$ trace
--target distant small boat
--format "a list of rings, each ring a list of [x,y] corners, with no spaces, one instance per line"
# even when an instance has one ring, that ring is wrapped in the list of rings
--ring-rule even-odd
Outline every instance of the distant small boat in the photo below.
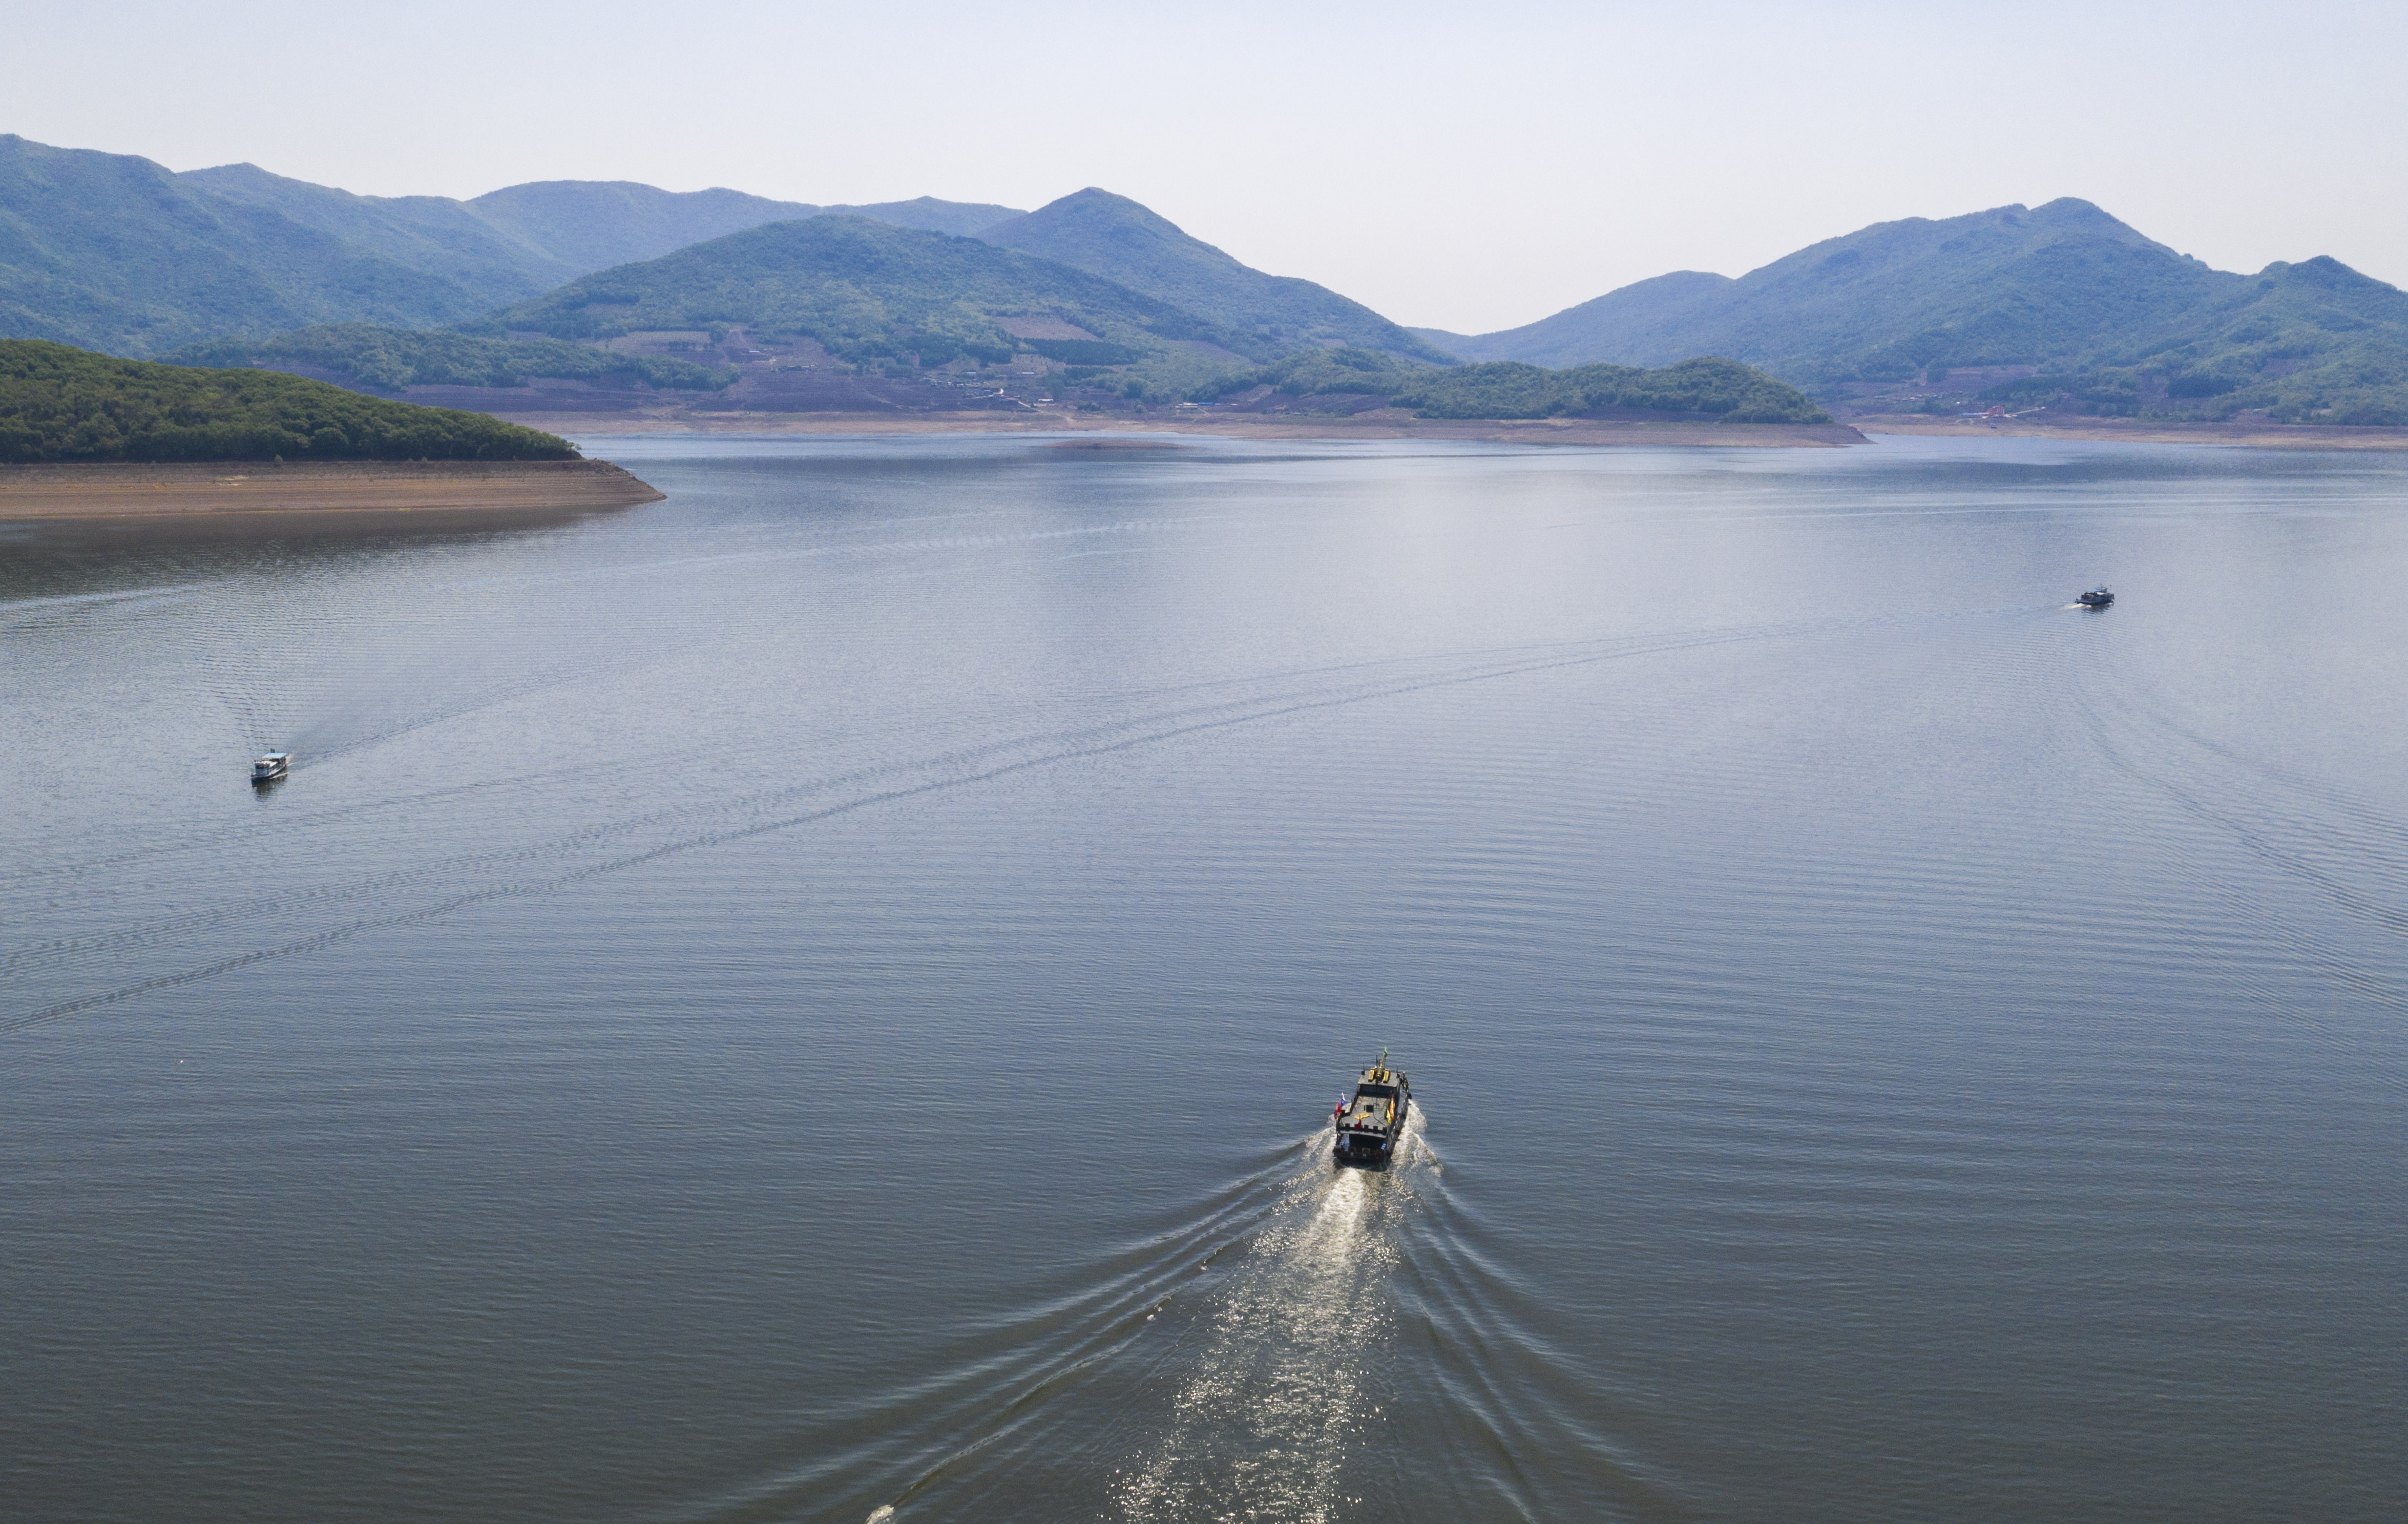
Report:
[[[263,784],[284,779],[289,773],[290,753],[273,752],[259,757],[252,765],[251,778],[253,784]]]
[[[2094,609],[2103,609],[2113,604],[2114,596],[2106,585],[2102,584],[2096,588],[2080,594],[2076,601],[2083,606]]]

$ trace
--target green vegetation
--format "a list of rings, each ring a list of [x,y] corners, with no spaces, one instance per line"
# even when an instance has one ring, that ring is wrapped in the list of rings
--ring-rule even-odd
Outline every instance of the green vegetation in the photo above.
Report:
[[[2408,425],[2408,295],[2324,257],[2292,265],[2273,265],[2248,282],[2244,293],[2105,354],[2103,364],[2085,369],[2064,368],[1993,389],[1986,396],[2084,413],[2225,419],[2256,410],[2280,423]]]
[[[623,386],[639,382],[663,390],[720,391],[738,380],[737,370],[663,356],[626,354],[555,339],[512,341],[451,333],[410,332],[365,324],[337,324],[308,328],[264,340],[232,339],[187,347],[166,357],[173,364],[222,367],[302,363],[344,375],[381,390],[399,391],[416,383],[502,387],[521,385],[530,377],[607,381]]]
[[[14,137],[0,137],[0,337],[39,338],[133,354],[155,354],[200,339],[240,334],[264,335],[316,323],[352,320],[423,327],[469,318],[494,305],[484,295],[290,220],[270,208],[216,198],[146,159],[49,148]]]
[[[857,216],[896,225],[964,237],[977,237],[989,227],[1027,214],[1022,211],[994,204],[954,203],[925,195],[909,200],[873,204],[824,206],[819,214]]]
[[[1612,410],[1706,415],[1729,423],[1821,424],[1831,420],[1801,392],[1749,367],[1725,359],[1699,358],[1653,370],[1599,364],[1555,371],[1515,362],[1496,362],[1453,368],[1410,366],[1375,352],[1341,349],[1307,352],[1256,370],[1217,381],[1196,395],[1200,401],[1265,385],[1292,395],[1347,394],[1388,396],[1393,406],[1416,410],[1424,418],[1526,419],[1579,415]]]
[[[597,269],[658,256],[685,246],[772,222],[811,217],[821,209],[813,205],[771,200],[723,188],[678,194],[634,182],[545,181],[509,186],[461,204],[464,211],[523,246],[541,251],[558,266],[559,274],[540,290]],[[523,299],[534,293],[519,293],[509,299]]]
[[[546,253],[563,266],[558,280],[616,266],[657,258],[677,250],[753,227],[824,214],[857,215],[897,225],[964,235],[1021,213],[1000,206],[947,202],[931,197],[853,208],[776,201],[724,188],[677,194],[635,182],[547,181],[509,186],[466,202],[463,208],[486,223]]]
[[[1643,280],[1520,329],[1477,337],[1403,328],[1321,286],[1254,271],[1131,200],[1088,188],[1031,213],[930,198],[849,208],[775,201],[724,189],[675,194],[632,183],[562,181],[514,186],[473,199],[358,196],[240,165],[174,174],[143,158],[56,149],[0,134],[0,335],[190,363],[313,367],[387,392],[416,384],[509,385],[552,377],[695,391],[724,388],[734,373],[669,358],[612,353],[590,341],[642,330],[751,328],[764,337],[813,338],[840,361],[889,370],[1040,356],[1119,395],[1158,403],[1270,383],[1287,394],[1390,395],[1432,416],[1535,417],[1619,408],[1791,420],[1814,411],[1804,398],[1720,372],[1660,379],[1692,355],[1723,355],[1828,397],[1853,381],[1902,381],[1935,367],[2038,367],[2042,374],[1985,394],[1991,399],[2106,414],[2408,424],[2408,295],[2327,258],[2271,266],[2254,278],[2212,270],[2078,199],[1880,224],[1805,249],[1736,280],[1692,270]],[[1459,360],[1523,365],[1441,377],[1417,366]]]
[[[1456,344],[1467,359],[1513,359],[1555,366],[1592,362],[1654,366],[1700,352],[1730,355],[1802,386],[1903,378],[1933,361],[1963,366],[2035,363],[2089,353],[2104,342],[2169,323],[2240,288],[2243,278],[2222,274],[2151,241],[2089,203],[2068,198],[2035,208],[2009,207],[1942,221],[1916,219],[1880,224],[1810,247],[1738,279],[1684,271],[1629,286],[1524,328]]]
[[[589,268],[563,256],[540,237],[528,237],[491,223],[469,204],[440,196],[372,197],[279,176],[247,163],[178,173],[174,181],[214,203],[256,208],[339,240],[356,253],[391,262],[454,284],[478,312],[537,295]]]
[[[965,353],[988,361],[1009,357],[1022,347],[1002,319],[1060,320],[1125,351],[1153,356],[1195,338],[1225,345],[1242,341],[1168,304],[1056,263],[966,238],[844,216],[824,216],[747,230],[653,260],[590,275],[537,301],[507,309],[477,326],[487,332],[531,328],[567,340],[738,323],[763,336],[810,337],[838,358],[859,364],[916,355],[922,365],[943,364]]]
[[[2284,422],[2408,424],[2408,295],[2328,258],[2271,266],[2255,277],[2221,272],[2150,240],[2090,204],[2068,198],[2032,209],[2013,206],[1955,219],[1883,223],[1799,252],[1737,280],[1686,271],[1635,284],[1521,329],[1473,338],[1437,335],[1464,358],[1648,365],[1699,352],[1732,355],[1802,386],[1834,395],[1843,382],[1905,381],[1933,367],[2039,366],[2042,374],[1989,390],[1985,398],[2086,413],[2219,419],[2252,410]]]
[[[1354,348],[1305,350],[1254,370],[1222,377],[1197,391],[1195,400],[1205,401],[1267,385],[1281,393],[1299,396],[1321,395],[1393,395],[1410,386],[1414,379],[1429,374],[1430,367],[1404,364],[1385,352]]]
[[[526,300],[579,275],[767,223],[842,209],[904,225],[968,232],[1019,214],[1010,208],[923,199],[854,208],[825,208],[719,190],[678,194],[627,183],[554,182],[510,187],[466,202],[434,196],[367,197],[278,176],[246,164],[174,174],[146,158],[53,148],[0,134],[0,337],[42,338],[133,356],[157,356],[199,340],[261,337],[314,324],[362,323],[427,329],[473,319],[509,302]]]
[[[1145,352],[1120,345],[1095,340],[1061,339],[1029,339],[1021,341],[1044,357],[1070,367],[1089,367],[1131,365],[1145,358]]]
[[[1202,395],[1213,395],[1236,372],[1227,359],[1216,351],[1173,344],[1134,365],[1109,371],[1085,384],[1101,385],[1125,397],[1153,404],[1172,404]]]
[[[1135,201],[1091,187],[979,232],[980,238],[1085,270],[1182,309],[1247,340],[1239,350],[1254,359],[1330,344],[1377,350],[1445,365],[1452,356],[1369,309],[1306,280],[1268,276],[1202,242]]]
[[[578,458],[573,446],[556,437],[476,413],[433,409],[363,395],[328,383],[267,371],[203,369],[111,358],[60,344],[36,340],[0,340],[0,463],[308,459],[551,460]]]
[[[1553,371],[1513,362],[1496,362],[1429,373],[1393,397],[1394,405],[1413,408],[1427,418],[1542,418],[1615,410],[1706,414],[1725,423],[1823,424],[1830,417],[1797,389],[1727,358],[1697,358],[1656,369],[1595,365]]]

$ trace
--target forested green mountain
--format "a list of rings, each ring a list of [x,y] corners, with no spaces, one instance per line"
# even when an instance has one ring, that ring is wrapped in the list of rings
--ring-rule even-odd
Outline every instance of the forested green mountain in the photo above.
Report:
[[[1537,365],[1594,363],[1601,345],[1619,353],[1636,352],[1623,336],[1651,333],[1735,283],[1730,278],[1706,272],[1680,271],[1639,281],[1535,324],[1480,337],[1419,327],[1411,331],[1449,353],[1469,361],[1514,359]]]
[[[540,314],[546,331],[595,332],[761,321],[770,311],[851,357],[969,349],[1004,355],[1031,342],[1089,364],[1141,363],[1148,386],[1182,389],[1218,365],[1340,343],[1444,364],[1445,353],[1369,309],[1312,282],[1258,273],[1130,200],[1091,188],[1034,212],[928,198],[845,208],[777,201],[724,189],[678,194],[631,182],[547,181],[512,186],[472,199],[363,196],[237,164],[175,175],[143,158],[54,149],[0,137],[0,335],[50,338],[106,352],[288,362],[341,350],[372,385],[406,373],[559,374],[560,352],[441,352],[366,336],[364,327],[418,331],[472,324],[498,338],[492,313]],[[975,236],[1026,261],[983,260],[962,250],[928,265],[930,245],[847,235],[755,246],[643,277],[645,320],[628,325],[565,317],[586,297],[542,295],[595,272],[639,265],[765,225],[822,218],[863,219],[935,235]],[[822,259],[775,271],[772,290],[746,296],[727,258],[747,259],[775,247]],[[991,319],[1088,310],[1090,339],[1010,334]],[[858,299],[867,260],[882,267],[867,307]],[[706,288],[675,295],[660,280],[692,277]],[[313,334],[271,346],[263,341],[305,328]],[[948,293],[955,273],[972,283]]]
[[[52,148],[0,135],[0,337],[45,337],[112,352],[148,356],[206,339],[264,337],[309,324],[366,322],[404,328],[441,327],[538,295],[577,276],[768,222],[839,209],[903,225],[967,232],[1016,214],[1011,208],[921,199],[854,208],[824,208],[718,190],[677,194],[627,183],[555,181],[510,187],[466,202],[434,196],[366,197],[237,165],[175,174],[144,158]]]
[[[932,197],[860,207],[824,206],[766,199],[724,188],[680,194],[633,182],[548,181],[509,186],[465,202],[436,196],[368,197],[273,175],[253,165],[238,165],[182,173],[178,179],[219,197],[264,207],[402,264],[452,280],[500,305],[540,293],[594,270],[651,258],[745,228],[823,214],[857,215],[901,225],[966,235],[1023,213],[999,206],[947,202]]]
[[[678,194],[634,182],[538,181],[506,187],[461,204],[470,214],[552,261],[562,272],[552,285],[595,270],[658,256],[684,246],[767,223],[810,217],[821,209],[814,205],[776,201],[722,188]]]
[[[897,225],[971,237],[1000,223],[1027,215],[1017,209],[992,204],[958,203],[924,195],[910,200],[862,205],[831,205],[819,208],[820,214],[860,216]]]
[[[1939,408],[1971,367],[2035,367],[1999,396],[2083,410],[2214,416],[2258,408],[2286,419],[2408,422],[2408,295],[2323,257],[2244,276],[2212,270],[2078,199],[1885,223],[1817,244],[1738,279],[1687,270],[1639,282],[1523,328],[1476,337],[1403,328],[1322,286],[1256,272],[1133,201],[1090,187],[1033,212],[929,198],[845,208],[777,201],[723,189],[679,194],[626,182],[550,181],[513,186],[472,199],[360,196],[236,165],[176,175],[143,158],[58,149],[0,135],[0,337],[45,338],[118,354],[322,366],[377,386],[507,376],[627,377],[667,388],[726,385],[718,373],[670,359],[591,355],[572,341],[635,331],[736,325],[811,337],[850,361],[1000,357],[1030,348],[1083,367],[1135,366],[1113,384],[1160,397],[1214,385],[1235,367],[1337,348],[1430,363],[1513,361],[1565,371],[1597,364],[1652,370],[1702,355],[1723,355],[1828,397],[1920,377]],[[1477,405],[1552,407],[1604,387],[1485,373]],[[513,323],[564,342],[503,345]]]
[[[1700,353],[1727,354],[1802,384],[1902,376],[1936,361],[1956,366],[2073,361],[2126,338],[2162,326],[2241,289],[2243,278],[2224,274],[2152,241],[2090,204],[2068,198],[2032,209],[2014,206],[1937,222],[1916,219],[1877,225],[1812,246],[1737,280],[1684,272],[1627,287],[1526,327],[1476,338],[1455,350],[1468,358],[1511,358],[1556,367],[1594,361],[1653,366]]]
[[[1515,362],[1493,362],[1451,367],[1407,364],[1377,352],[1344,348],[1301,352],[1250,372],[1230,376],[1198,391],[1197,400],[1228,396],[1264,385],[1289,395],[1344,395],[1386,396],[1392,406],[1412,409],[1425,418],[1528,419],[1622,412],[1693,414],[1733,423],[1819,424],[1831,422],[1828,414],[1798,389],[1734,361],[1701,357],[1654,370],[1600,364],[1565,369],[1549,369]]]
[[[1069,265],[1175,305],[1277,353],[1314,345],[1349,345],[1445,364],[1452,356],[1370,309],[1309,280],[1267,275],[1202,242],[1134,200],[1091,187],[977,232],[985,240]]]
[[[510,186],[463,204],[474,215],[552,256],[563,268],[562,280],[619,265],[656,258],[676,250],[760,225],[825,214],[855,215],[900,225],[965,235],[1020,213],[1005,207],[946,202],[932,197],[860,207],[828,206],[776,201],[722,188],[677,194],[633,182],[545,181]]]
[[[747,230],[652,260],[590,275],[541,298],[506,309],[480,324],[485,333],[534,330],[563,338],[605,338],[648,330],[687,330],[739,324],[766,336],[809,336],[838,357],[858,362],[916,354],[923,364],[938,364],[967,352],[1000,361],[1026,343],[1076,346],[1062,357],[1097,364],[1134,361],[1196,339],[1268,358],[1268,347],[1250,336],[1234,334],[1159,299],[1068,266],[970,238],[901,227],[852,216],[822,216]]]
[[[45,338],[99,350],[146,355],[222,334],[266,334],[322,322],[362,320],[406,326],[434,325],[472,317],[494,304],[456,280],[377,253],[261,205],[214,196],[144,158],[52,148],[0,135],[0,337]]]
[[[576,265],[501,227],[460,201],[439,196],[370,197],[279,176],[247,163],[183,172],[176,180],[218,200],[266,209],[372,254],[449,280],[491,308],[547,290],[592,267]]]
[[[1700,352],[1729,355],[1829,395],[1845,381],[1897,381],[1971,367],[2037,367],[2042,373],[1989,394],[2028,403],[2049,398],[2080,411],[2221,417],[2248,407],[2293,420],[2408,422],[2408,295],[2328,258],[2272,266],[2255,277],[2220,272],[2148,238],[2088,203],[2065,198],[2036,208],[2008,207],[1949,220],[1887,223],[1811,247],[1736,280],[1687,271],[1636,283],[1520,329],[1472,337],[1419,332],[1461,357],[1565,366],[1594,361],[1649,366]]]
[[[2408,425],[2408,293],[2364,276],[2329,257],[2294,264],[2278,263],[2243,282],[2243,290],[2094,353],[2086,365],[2052,367],[2034,377],[1992,388],[1985,396],[2024,404],[2042,403],[2075,411],[2225,418],[2243,410],[2265,409],[2277,422]]]
[[[290,459],[538,460],[576,458],[576,451],[559,438],[482,415],[368,397],[331,384],[269,371],[202,369],[113,358],[47,341],[0,339],[0,463]]]
[[[573,379],[622,385],[638,382],[662,390],[721,391],[738,380],[735,369],[708,367],[670,356],[628,353],[556,339],[513,340],[445,332],[401,330],[367,324],[333,324],[302,329],[264,339],[219,339],[186,347],[165,357],[171,364],[225,368],[258,365],[313,367],[383,391],[398,391],[419,384],[494,387],[518,386],[531,378]]]

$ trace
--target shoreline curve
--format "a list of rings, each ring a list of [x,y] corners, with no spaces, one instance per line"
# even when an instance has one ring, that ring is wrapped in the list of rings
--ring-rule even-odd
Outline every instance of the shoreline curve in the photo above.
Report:
[[[0,522],[34,524],[272,521],[314,520],[363,526],[375,520],[420,527],[540,521],[659,501],[666,496],[615,464],[599,460],[502,462],[332,462],[67,463],[0,466]]]

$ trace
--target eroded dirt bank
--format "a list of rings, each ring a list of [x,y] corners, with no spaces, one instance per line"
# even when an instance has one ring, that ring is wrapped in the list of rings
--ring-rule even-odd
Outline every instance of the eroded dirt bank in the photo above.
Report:
[[[0,521],[161,521],[263,517],[481,524],[528,522],[656,501],[665,496],[619,467],[605,461],[538,462],[363,462],[52,465],[0,467]]]

